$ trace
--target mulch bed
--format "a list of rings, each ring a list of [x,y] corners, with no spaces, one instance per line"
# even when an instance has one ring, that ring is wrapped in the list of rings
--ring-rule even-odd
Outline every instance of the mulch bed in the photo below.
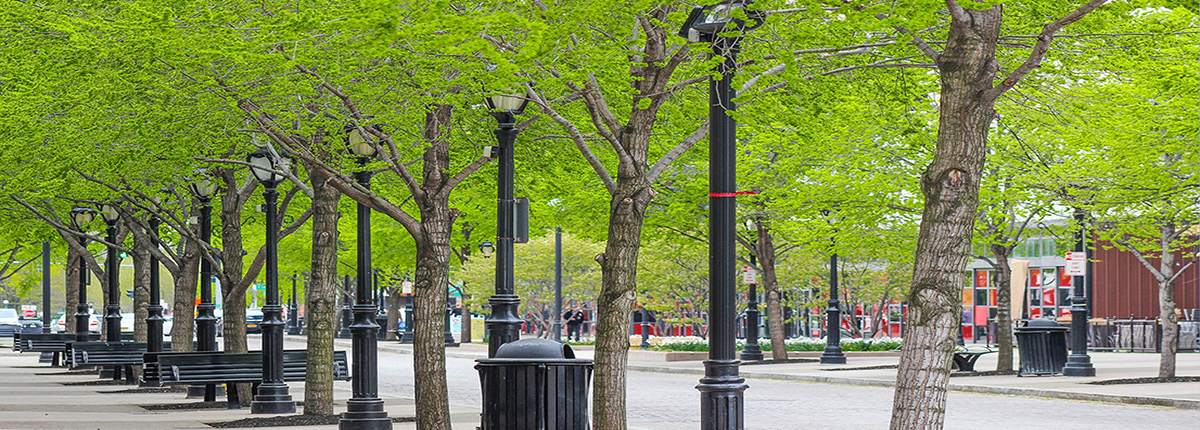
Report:
[[[109,379],[102,379],[98,380],[80,382],[62,383],[62,385],[69,386],[94,386],[117,385],[130,385],[125,380],[116,381]]]
[[[205,402],[180,403],[157,404],[145,405],[140,405],[140,407],[149,411],[185,410],[223,409],[228,408],[228,403],[219,401],[209,402]]]
[[[183,386],[178,387],[146,387],[132,388],[124,390],[105,391],[105,393],[122,394],[157,394],[180,393],[187,393],[187,387]]]
[[[268,427],[303,426],[322,425],[337,425],[340,419],[340,415],[325,416],[307,415],[282,415],[284,416],[245,418],[231,421],[204,423],[214,428],[245,428]],[[392,423],[398,423],[415,422],[415,417],[391,417]]]
[[[963,372],[961,371],[957,372],[953,372],[949,375],[952,377],[960,377],[983,376],[993,376],[1014,375],[1018,373],[1014,370],[1004,371],[996,371],[985,371]]]
[[[825,371],[842,371],[865,370],[892,369],[898,368],[898,365],[877,365],[875,366],[849,367],[835,368],[825,368],[819,369]]]
[[[1159,383],[1172,383],[1195,382],[1200,382],[1200,376],[1180,376],[1169,378],[1151,377],[1137,378],[1117,379],[1088,382],[1091,385],[1113,385],[1136,384]]]
[[[804,363],[819,362],[819,359],[807,358],[796,358],[792,359],[777,360],[769,359],[758,361],[743,361],[740,365],[751,365],[774,364]]]

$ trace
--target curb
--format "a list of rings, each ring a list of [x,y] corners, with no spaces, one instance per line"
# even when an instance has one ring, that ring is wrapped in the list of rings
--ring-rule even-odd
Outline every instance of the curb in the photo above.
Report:
[[[948,384],[947,391],[1029,397],[1035,397],[1107,403],[1165,407],[1183,409],[1200,410],[1200,400],[1194,400],[1141,396],[1091,393],[1067,391],[978,385]],[[835,384],[894,388],[895,380],[868,379],[751,372],[744,372],[741,376],[754,379],[766,379]],[[629,365],[626,370],[644,372],[704,375],[704,370],[653,366]]]

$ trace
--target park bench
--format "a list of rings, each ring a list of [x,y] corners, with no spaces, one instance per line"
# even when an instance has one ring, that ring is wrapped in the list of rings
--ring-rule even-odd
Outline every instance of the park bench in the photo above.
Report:
[[[127,382],[132,383],[137,382],[133,375],[133,366],[143,365],[143,356],[147,351],[148,343],[126,342],[74,342],[67,345],[68,352],[66,359],[68,368],[72,368],[96,366],[111,366],[124,368]],[[163,342],[163,349],[170,349],[170,342]]]
[[[253,383],[252,396],[263,378],[262,354],[259,350],[246,353],[204,352],[177,352],[145,353],[144,358],[144,373],[147,385],[159,384],[166,385],[186,384],[191,385],[227,384],[226,390],[229,408],[235,409],[240,407],[236,383]],[[285,350],[283,358],[283,374],[285,381],[301,381],[305,379],[307,370],[307,350]],[[334,351],[333,364],[333,380],[350,380],[350,374],[346,351]]]
[[[28,333],[20,335],[20,342],[19,351],[23,353],[29,352],[46,353],[52,353],[51,364],[57,368],[60,364],[60,357],[63,357],[63,363],[65,360],[66,344],[75,342],[77,335],[70,333]],[[89,333],[88,338],[93,341],[100,339],[100,333]]]
[[[954,352],[952,370],[956,369],[963,372],[975,372],[974,366],[979,357],[985,354],[997,352],[989,347],[976,347],[970,348],[960,347]]]

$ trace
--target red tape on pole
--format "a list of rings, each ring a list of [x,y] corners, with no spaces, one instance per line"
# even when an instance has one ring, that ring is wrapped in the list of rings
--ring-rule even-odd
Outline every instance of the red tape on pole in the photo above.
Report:
[[[750,194],[751,196],[759,193],[755,191],[739,191],[734,193],[710,193],[709,196],[712,197],[734,197],[737,195]]]

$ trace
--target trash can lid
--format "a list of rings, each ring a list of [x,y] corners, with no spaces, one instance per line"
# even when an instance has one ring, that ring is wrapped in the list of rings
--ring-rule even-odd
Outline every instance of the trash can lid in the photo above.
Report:
[[[1037,319],[1031,319],[1026,323],[1025,327],[1033,329],[1061,329],[1065,330],[1068,328],[1061,325],[1052,319],[1039,318]]]
[[[575,358],[572,348],[567,344],[545,339],[524,339],[502,345],[498,348],[495,358],[514,358],[569,359]]]

